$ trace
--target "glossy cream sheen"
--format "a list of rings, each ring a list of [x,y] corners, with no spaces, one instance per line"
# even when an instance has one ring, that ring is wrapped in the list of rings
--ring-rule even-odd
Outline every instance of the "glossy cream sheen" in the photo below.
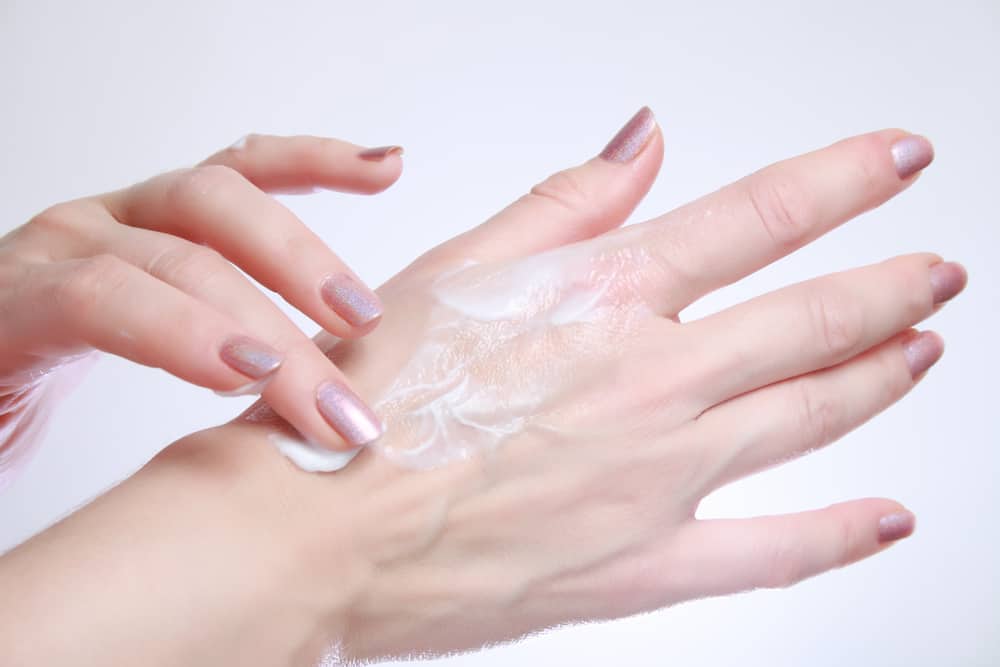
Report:
[[[622,238],[618,244],[575,244],[506,264],[469,264],[439,277],[432,287],[433,305],[420,344],[373,406],[387,430],[371,447],[392,461],[407,468],[430,469],[490,452],[509,438],[529,428],[559,429],[555,413],[560,398],[579,383],[598,379],[579,377],[576,360],[587,354],[606,356],[643,322],[654,315],[640,294],[638,277],[651,261],[644,250],[632,248]],[[303,468],[317,472],[343,467],[351,458],[284,438],[277,444],[284,455]]]

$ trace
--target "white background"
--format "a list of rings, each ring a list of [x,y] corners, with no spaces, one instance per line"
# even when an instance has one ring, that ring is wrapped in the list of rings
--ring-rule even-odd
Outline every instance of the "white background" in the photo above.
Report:
[[[972,279],[968,291],[929,323],[948,341],[944,359],[901,404],[828,450],[722,490],[705,503],[705,514],[736,515],[795,510],[868,495],[896,497],[919,515],[917,535],[874,559],[784,590],[695,602],[639,618],[554,631],[511,646],[440,661],[450,665],[564,664],[585,665],[991,665],[1000,663],[997,552],[1000,544],[997,403],[997,175],[1000,152],[996,123],[1000,110],[1000,3],[831,2],[805,7],[806,3],[530,2],[475,3],[289,2],[46,2],[0,1],[0,231],[11,229],[50,203],[113,188],[199,159],[250,131],[328,134],[370,145],[404,144],[406,169],[400,184],[374,199],[325,194],[288,201],[369,283],[379,284],[421,251],[481,221],[547,173],[593,155],[640,105],[651,105],[667,138],[664,172],[635,219],[660,213],[774,160],[872,129],[895,125],[926,134],[937,146],[937,159],[912,190],[755,276],[702,302],[689,317],[808,276],[926,249],[966,263]],[[152,370],[104,358],[59,413],[41,453],[0,501],[0,549],[13,545],[139,466],[182,434],[228,419],[249,399],[223,399]]]

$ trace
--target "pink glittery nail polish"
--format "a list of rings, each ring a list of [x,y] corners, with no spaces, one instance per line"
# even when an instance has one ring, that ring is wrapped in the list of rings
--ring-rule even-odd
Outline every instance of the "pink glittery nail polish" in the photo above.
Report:
[[[380,300],[372,291],[348,274],[334,274],[324,279],[320,286],[321,295],[327,305],[351,326],[360,327],[368,324],[382,315],[382,308]]]
[[[895,541],[902,539],[909,536],[913,533],[915,526],[915,516],[910,512],[905,510],[884,516],[879,520],[878,529],[879,541],[883,543]]]
[[[620,163],[629,162],[639,154],[656,127],[656,120],[651,110],[644,106],[630,119],[612,139],[598,156],[605,160]]]
[[[225,363],[238,372],[255,380],[261,379],[275,372],[282,363],[282,356],[277,350],[261,342],[245,336],[235,336],[224,342],[219,351],[220,357]]]
[[[375,413],[362,401],[360,397],[340,382],[330,380],[323,383],[318,387],[316,393],[318,410],[326,420],[349,445],[362,446],[370,443],[382,436],[383,428]]]
[[[401,154],[404,152],[401,146],[392,145],[394,146],[384,146],[365,149],[359,152],[357,156],[362,159],[370,161],[379,161],[383,160],[389,156],[395,154]]]
[[[912,135],[902,138],[893,143],[890,149],[896,170],[899,178],[906,179],[927,167],[932,162],[934,155],[933,147],[927,139],[918,135]]]
[[[941,336],[929,331],[924,331],[914,336],[905,342],[903,348],[904,357],[912,377],[916,379],[925,372],[939,360],[943,354],[944,346]]]

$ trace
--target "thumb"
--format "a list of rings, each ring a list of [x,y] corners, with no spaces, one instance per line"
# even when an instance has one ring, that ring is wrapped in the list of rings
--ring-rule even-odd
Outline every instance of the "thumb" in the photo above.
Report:
[[[445,255],[486,262],[517,258],[595,236],[623,224],[654,182],[663,157],[662,137],[652,111],[644,106],[622,128],[599,155],[578,166],[554,174],[532,188],[530,192],[479,226],[454,239],[439,249]]]

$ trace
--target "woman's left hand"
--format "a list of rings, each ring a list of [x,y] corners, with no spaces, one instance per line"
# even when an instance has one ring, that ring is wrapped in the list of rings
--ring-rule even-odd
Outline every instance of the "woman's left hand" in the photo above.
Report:
[[[194,167],[165,173],[123,190],[55,205],[0,240],[0,372],[0,488],[38,443],[37,433],[58,396],[77,376],[94,348],[164,370],[184,380],[222,392],[264,392],[277,411],[316,442],[333,449],[355,447],[377,435],[374,417],[351,433],[342,414],[331,422],[317,402],[316,387],[329,382],[344,396],[352,395],[347,378],[316,349],[307,336],[238,268],[341,338],[368,334],[378,322],[382,304],[322,240],[270,194],[324,189],[370,194],[383,190],[397,180],[402,168],[398,147],[371,149],[328,138],[251,135]],[[357,414],[367,413],[355,395]]]

